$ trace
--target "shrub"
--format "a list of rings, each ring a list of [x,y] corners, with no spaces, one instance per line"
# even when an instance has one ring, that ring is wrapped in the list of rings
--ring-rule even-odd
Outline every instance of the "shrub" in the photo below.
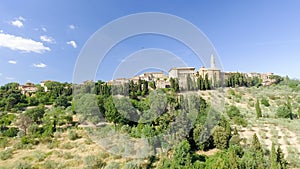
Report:
[[[13,151],[12,149],[8,149],[8,150],[1,151],[0,154],[0,158],[1,160],[5,160],[9,159],[12,155]]]
[[[17,136],[17,135],[19,131],[19,129],[15,127],[12,127],[10,128],[4,132],[4,136],[10,137],[14,137]]]
[[[61,146],[62,149],[73,149],[75,147],[69,142],[66,143]]]
[[[43,167],[49,169],[57,169],[58,167],[58,163],[52,160],[48,160],[44,163]]]
[[[231,118],[232,119],[234,117],[239,117],[240,115],[240,111],[236,106],[232,105],[227,109],[227,111],[226,112],[230,119]]]
[[[241,139],[239,136],[240,135],[233,135],[229,141],[229,145],[230,147],[234,145],[240,145]]]
[[[68,133],[68,138],[71,140],[75,140],[79,138],[78,133],[77,135],[76,131],[72,130],[69,130]]]
[[[89,155],[85,157],[84,160],[84,164],[85,168],[101,168],[105,166],[105,162],[103,162],[103,160],[98,157],[94,155]]]
[[[4,137],[0,137],[0,148],[5,148],[8,144],[8,139]]]
[[[47,156],[46,155],[46,154],[40,151],[36,151],[34,154],[35,159],[39,162],[43,161]]]
[[[142,167],[135,161],[130,161],[126,163],[125,163],[123,167],[123,169],[139,169]]]
[[[72,159],[74,157],[70,152],[66,152],[63,154],[63,158],[66,159]]]
[[[234,117],[233,120],[234,124],[244,126],[242,127],[246,127],[248,124],[248,122],[246,120],[241,117]]]
[[[56,148],[58,148],[59,143],[58,140],[55,139],[53,140],[47,144],[47,148],[51,149]]]
[[[119,169],[120,168],[120,164],[116,162],[111,162],[107,165],[106,165],[104,169]]]
[[[290,109],[289,110],[288,106],[285,105],[283,106],[278,107],[276,114],[277,117],[280,118],[292,118],[292,113]]]
[[[30,164],[24,161],[20,161],[22,162],[17,162],[16,167],[15,165],[15,169],[31,169],[32,167]]]
[[[228,146],[229,137],[230,137],[226,132],[226,131],[223,127],[219,126],[216,126],[214,129],[213,136],[214,144],[218,149],[222,149],[222,150],[227,148]]]
[[[29,144],[36,145],[40,142],[39,141],[34,139],[35,138],[31,138],[27,136],[25,136],[21,138],[21,143],[24,145]]]
[[[261,104],[262,104],[267,107],[271,106],[270,105],[268,100],[264,97],[261,99]]]

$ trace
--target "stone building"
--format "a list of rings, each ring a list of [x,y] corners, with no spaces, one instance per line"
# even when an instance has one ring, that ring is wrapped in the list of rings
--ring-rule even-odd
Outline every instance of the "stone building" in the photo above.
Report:
[[[177,78],[179,82],[179,87],[184,88],[187,86],[187,79],[188,75],[193,81],[195,78],[195,68],[193,67],[182,67],[178,68],[174,67],[169,70],[169,78]]]
[[[224,73],[222,73],[220,69],[218,69],[215,65],[215,59],[213,55],[211,55],[211,63],[210,68],[201,67],[198,71],[197,70],[196,76],[200,76],[204,79],[207,74],[209,80],[211,80],[213,84],[218,84],[223,83],[224,77]]]
[[[23,95],[37,92],[38,89],[37,88],[34,84],[30,83],[26,83],[25,85],[20,85],[19,84],[18,89],[22,91],[21,92]]]

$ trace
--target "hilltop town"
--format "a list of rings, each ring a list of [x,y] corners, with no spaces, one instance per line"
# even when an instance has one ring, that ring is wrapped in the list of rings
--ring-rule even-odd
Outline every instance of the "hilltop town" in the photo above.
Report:
[[[171,84],[171,79],[178,79],[179,85],[181,89],[187,88],[188,83],[192,83],[196,84],[198,79],[200,78],[209,80],[212,86],[218,87],[219,86],[228,86],[227,84],[231,76],[238,74],[246,81],[250,79],[257,78],[260,80],[260,84],[264,86],[268,86],[276,83],[278,77],[272,73],[254,73],[232,72],[223,72],[218,68],[216,67],[215,63],[215,59],[213,55],[211,55],[211,62],[210,68],[201,67],[198,71],[193,67],[174,67],[169,70],[167,75],[163,72],[147,72],[140,75],[135,76],[131,78],[119,78],[106,82],[110,85],[119,85],[127,83],[132,80],[134,83],[138,83],[139,80],[144,80],[150,82],[154,82],[157,88],[170,88]],[[188,82],[189,80],[190,78],[190,82]]]

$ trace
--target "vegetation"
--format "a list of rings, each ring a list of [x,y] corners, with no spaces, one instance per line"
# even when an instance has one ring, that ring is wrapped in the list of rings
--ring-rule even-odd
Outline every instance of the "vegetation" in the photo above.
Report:
[[[255,106],[257,118],[261,118],[262,116],[262,109],[261,111],[259,100],[257,99]]]
[[[225,85],[231,87],[245,86],[250,88],[236,88],[228,89],[229,97],[240,98],[227,101],[225,112],[217,112],[215,108],[210,105],[210,96],[206,90],[212,90],[216,85],[206,78],[198,77],[196,81],[187,76],[188,86],[186,90],[201,90],[196,94],[183,94],[179,92],[180,88],[178,79],[170,79],[170,88],[152,90],[156,88],[155,83],[139,80],[135,83],[131,81],[120,86],[112,86],[100,81],[95,83],[89,82],[71,87],[68,83],[47,82],[46,85],[49,91],[45,92],[39,85],[37,93],[22,94],[17,83],[11,83],[0,87],[0,127],[1,131],[0,140],[0,165],[8,164],[9,168],[125,168],[259,168],[287,168],[291,165],[287,160],[287,149],[273,143],[269,154],[262,138],[255,134],[250,139],[246,140],[244,135],[239,133],[253,126],[253,120],[257,116],[259,122],[264,123],[266,119],[288,118],[292,121],[298,120],[300,109],[295,96],[291,96],[283,102],[276,98],[268,100],[268,95],[260,96],[259,92],[263,89],[268,90],[268,88],[260,87],[261,81],[257,78],[246,78],[241,73],[231,74]],[[147,157],[141,161],[106,153],[97,143],[98,139],[107,136],[113,137],[114,132],[119,132],[135,140],[140,138],[145,139],[151,144],[160,155]],[[297,90],[293,82],[279,79],[278,83],[275,87],[288,87],[292,90]],[[174,143],[166,143],[163,137],[167,132]],[[241,106],[245,100],[253,103],[253,107]],[[104,126],[99,133],[91,132],[97,126]],[[18,159],[19,163],[12,163],[13,159]],[[254,95],[251,99],[247,98],[250,94]],[[215,121],[213,126],[210,120]],[[262,119],[262,109],[264,114]],[[37,151],[41,147],[45,148]],[[241,90],[248,91],[243,93]]]

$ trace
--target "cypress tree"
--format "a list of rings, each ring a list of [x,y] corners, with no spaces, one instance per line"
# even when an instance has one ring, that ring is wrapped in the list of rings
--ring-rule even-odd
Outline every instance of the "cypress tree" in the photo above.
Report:
[[[261,144],[256,134],[256,132],[253,136],[252,143],[252,147],[255,152],[262,152],[263,151],[261,145]]]
[[[277,159],[277,155],[275,147],[275,145],[273,142],[272,145],[270,157],[271,169],[277,169],[278,168],[277,165],[278,167]]]
[[[286,169],[287,167],[287,163],[284,158],[284,155],[280,146],[278,146],[277,153],[277,158],[278,168],[281,169]]]
[[[255,106],[257,118],[261,118],[262,116],[262,112],[260,106],[259,100],[257,99]]]

